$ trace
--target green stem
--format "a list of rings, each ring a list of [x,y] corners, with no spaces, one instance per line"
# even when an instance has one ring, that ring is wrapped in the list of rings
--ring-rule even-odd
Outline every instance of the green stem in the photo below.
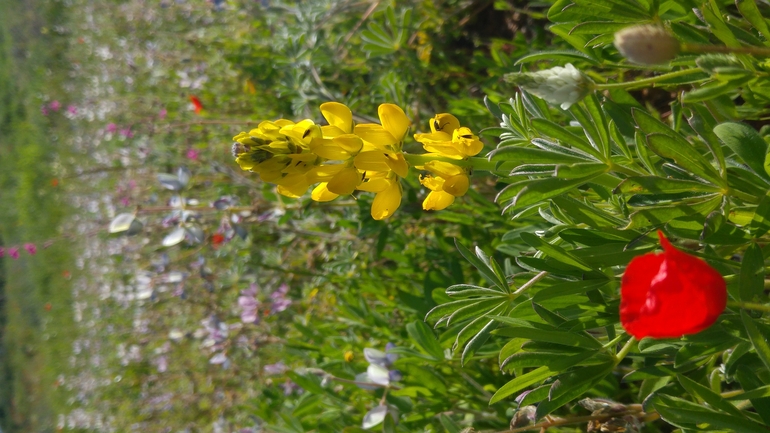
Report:
[[[617,83],[595,84],[595,90],[618,89],[616,88],[625,89],[639,87],[643,87],[663,81],[674,78],[701,73],[704,72],[698,68],[693,68],[691,69],[686,69],[639,80],[626,82]]]
[[[686,44],[681,44],[681,52],[692,53],[713,53],[744,54],[748,54],[762,56],[770,56],[770,48],[750,46],[738,47],[718,46],[702,44]]]
[[[621,349],[615,356],[615,365],[618,365],[625,357],[631,349],[636,341],[634,337],[631,337]]]
[[[735,301],[728,301],[727,304],[728,307],[744,309],[760,311],[765,312],[770,312],[770,305],[749,302]]]

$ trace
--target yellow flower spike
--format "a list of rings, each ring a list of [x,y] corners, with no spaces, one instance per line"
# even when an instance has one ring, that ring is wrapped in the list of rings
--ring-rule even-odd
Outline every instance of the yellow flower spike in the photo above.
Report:
[[[469,185],[470,181],[468,176],[464,173],[449,178],[445,180],[443,187],[443,191],[448,193],[455,197],[460,197],[466,194],[467,190],[469,189]]]
[[[408,175],[408,171],[409,167],[405,159],[404,155],[400,152],[396,153],[385,153],[386,163],[391,170],[404,179]]]
[[[358,154],[354,159],[354,164],[356,168],[366,171],[387,172],[391,170],[390,166],[388,163],[388,158],[385,152],[378,150],[374,150],[370,151],[364,151]]]
[[[299,123],[282,127],[279,131],[280,133],[293,140],[296,145],[307,145],[314,138],[321,138],[322,136],[320,126],[315,125],[313,121],[309,119],[305,119]]]
[[[335,199],[340,196],[328,190],[326,181],[317,185],[313,190],[311,194],[312,201],[321,202],[327,202]]]
[[[282,171],[283,173],[290,174],[298,173],[302,174],[306,174],[310,169],[314,167],[317,159],[317,155],[310,153],[304,153],[300,154],[289,154],[290,162]]]
[[[381,104],[378,108],[378,114],[383,127],[387,131],[400,142],[402,141],[408,130],[411,123],[410,121],[402,109],[398,105],[387,103],[385,104]]]
[[[358,170],[354,167],[348,167],[343,169],[328,182],[328,190],[337,195],[350,195],[362,181],[362,177]]]
[[[376,147],[382,149],[392,148],[400,141],[381,125],[375,124],[357,124],[354,128],[354,134],[358,136],[366,142],[370,143]]]
[[[320,109],[323,116],[329,124],[338,128],[345,133],[351,133],[353,130],[353,125],[352,112],[346,105],[336,102],[329,102],[321,104]]]
[[[445,209],[453,203],[456,198],[452,195],[443,191],[431,191],[426,197],[422,204],[423,210],[430,211],[437,211]]]
[[[448,134],[452,134],[454,130],[460,128],[460,123],[458,119],[451,114],[447,113],[436,114],[436,116],[430,120],[430,128],[433,133],[442,132]]]
[[[376,220],[382,220],[394,214],[398,207],[400,206],[402,194],[400,183],[396,179],[391,179],[390,184],[386,189],[381,192],[377,193],[374,199],[371,210],[371,216]]]

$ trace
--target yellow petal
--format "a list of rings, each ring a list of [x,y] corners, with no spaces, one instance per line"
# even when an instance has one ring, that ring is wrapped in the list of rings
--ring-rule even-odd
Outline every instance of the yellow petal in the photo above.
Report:
[[[427,188],[432,191],[442,191],[445,180],[441,178],[428,175],[420,176],[420,183]]]
[[[399,182],[393,181],[388,188],[381,192],[377,193],[372,205],[371,212],[372,217],[376,220],[382,220],[394,214],[401,202],[401,186]]]
[[[327,202],[335,199],[339,196],[333,193],[328,190],[326,181],[316,186],[313,190],[311,196],[312,200],[319,202]]]
[[[411,122],[410,121],[401,108],[394,104],[385,103],[379,106],[378,111],[379,117],[383,127],[394,137],[399,141],[402,141],[409,128]]]
[[[378,193],[383,191],[390,187],[391,183],[392,183],[390,179],[382,177],[370,179],[359,184],[356,189],[363,191]]]
[[[342,170],[329,181],[327,188],[333,193],[340,195],[350,195],[362,181],[361,173],[354,167],[348,167]]]
[[[474,156],[480,152],[483,148],[483,144],[477,136],[473,135],[470,129],[465,126],[454,131],[452,142],[459,144],[459,149],[467,156]]]
[[[321,104],[320,109],[322,114],[329,124],[337,127],[346,133],[351,133],[353,129],[352,111],[343,104],[336,102],[328,102]]]
[[[339,146],[346,151],[351,154],[356,154],[361,150],[363,146],[363,142],[361,138],[356,135],[352,134],[344,134],[333,139],[334,144]]]
[[[459,197],[465,195],[469,187],[469,177],[463,173],[446,179],[443,186],[443,190],[455,197]]]
[[[422,206],[424,210],[442,210],[446,208],[454,202],[455,198],[454,196],[450,194],[443,191],[431,191],[425,199]]]
[[[440,131],[451,135],[453,131],[460,127],[459,121],[456,117],[451,114],[447,113],[436,114],[438,115],[431,119],[430,124],[431,131],[435,133]]]
[[[330,139],[318,138],[314,138],[309,144],[310,151],[321,157],[329,160],[344,161],[350,158],[351,154],[340,146]]]
[[[285,196],[295,198],[301,197],[306,192],[310,185],[310,183],[304,174],[290,174],[274,182],[278,185],[278,193]]]
[[[331,125],[325,125],[321,127],[321,133],[324,138],[332,138],[348,133],[343,130],[335,126]]]
[[[333,165],[321,164],[323,165],[316,166],[309,170],[307,174],[308,181],[312,184],[312,183],[323,182],[328,182],[333,177],[338,174],[341,170],[345,168],[345,165],[341,164],[331,164]]]
[[[386,154],[386,162],[389,168],[393,171],[399,176],[403,178],[407,176],[409,167],[408,163],[406,162],[403,154],[399,152],[397,153],[390,153]]]
[[[434,174],[445,179],[465,173],[462,168],[454,164],[442,161],[433,160],[425,163],[424,168]]]
[[[357,124],[354,129],[354,134],[358,136],[365,141],[373,144],[383,149],[390,148],[400,141],[394,137],[394,136],[381,125],[373,124]]]
[[[367,151],[359,153],[354,159],[354,164],[356,168],[366,171],[370,171],[387,172],[391,170],[388,164],[388,158],[385,152],[377,150],[373,151]]]

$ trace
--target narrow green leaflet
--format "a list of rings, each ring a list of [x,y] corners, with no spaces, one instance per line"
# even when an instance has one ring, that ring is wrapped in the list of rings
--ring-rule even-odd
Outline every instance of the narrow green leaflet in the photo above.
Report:
[[[589,161],[587,158],[561,153],[549,152],[551,151],[536,148],[515,146],[505,146],[492,151],[489,155],[490,161],[496,162],[505,161],[514,161],[518,164],[548,164],[571,163],[577,163]]]
[[[440,360],[444,358],[444,351],[438,342],[431,329],[423,321],[415,321],[406,325],[406,329],[413,342],[422,350],[437,360]]]
[[[683,399],[662,394],[655,396],[654,407],[664,420],[683,429],[694,429],[707,431],[720,430],[738,431],[742,433],[767,433],[768,429],[764,426],[744,418],[738,417],[734,415],[717,411]]]
[[[536,411],[536,416],[538,419],[547,415],[580,396],[592,388],[614,370],[614,361],[610,358],[600,365],[583,367],[574,370],[560,375],[556,382],[551,386],[548,399],[539,404]]]
[[[586,183],[604,173],[604,169],[600,167],[592,174],[582,177],[571,179],[551,178],[532,181],[519,191],[519,193],[514,197],[513,204],[517,207],[525,206],[537,203],[562,194],[570,190]]]
[[[762,197],[749,225],[750,232],[753,237],[758,238],[762,236],[770,230],[770,193]]]
[[[709,184],[701,182],[653,176],[638,176],[625,179],[612,193],[639,194],[653,194],[689,192],[696,192],[719,193],[723,192],[722,188]]]
[[[664,134],[655,133],[647,135],[647,143],[654,152],[662,157],[672,159],[682,168],[717,185],[726,186],[726,183],[721,177],[718,171],[698,152],[690,144],[683,140],[674,138]]]
[[[748,125],[740,123],[728,122],[716,126],[714,129],[715,134],[758,175],[770,183],[770,175],[767,171],[764,164],[768,148],[767,144],[755,129]]]
[[[525,322],[526,326],[521,326],[522,321],[505,316],[490,316],[490,318],[503,323],[513,325],[503,329],[506,336],[518,338],[522,338],[574,347],[579,347],[589,349],[596,349],[601,348],[601,344],[596,339],[570,332],[559,330],[551,325],[529,322]]]
[[[562,263],[569,265],[584,271],[591,271],[592,268],[559,246],[548,243],[541,238],[531,233],[522,233],[521,236],[522,240],[531,246]]]
[[[679,374],[678,373],[677,378],[679,382],[687,391],[690,395],[709,404],[711,407],[738,417],[745,418],[744,414],[732,404],[728,402],[719,395],[708,388],[683,375]]]
[[[735,3],[742,15],[765,39],[764,43],[766,46],[770,46],[770,29],[765,18],[762,15],[754,0],[736,0]]]
[[[669,206],[655,206],[634,211],[630,216],[630,222],[624,229],[628,229],[660,225],[679,217],[698,214],[703,216],[707,215],[721,204],[722,200],[722,195],[711,195],[694,202],[678,204]]]
[[[480,249],[476,248],[476,254],[473,253],[460,243],[458,239],[455,239],[455,243],[456,247],[463,257],[467,260],[488,280],[495,285],[501,290],[507,292],[509,289],[504,275],[499,274],[499,266],[495,267],[491,266],[488,258]],[[478,257],[480,252],[483,257]]]
[[[558,373],[582,362],[595,355],[595,352],[589,351],[585,352],[559,359],[559,361],[550,366],[543,366],[515,378],[504,385],[493,395],[490,401],[490,405],[495,403],[534,384],[538,383]]]
[[[568,196],[558,196],[551,199],[554,204],[563,212],[567,213],[574,221],[585,224],[596,229],[601,229],[607,227],[617,227],[623,225],[624,221],[602,210],[584,203]]]
[[[551,121],[540,118],[536,118],[531,121],[533,127],[539,132],[545,136],[559,141],[566,145],[577,148],[599,160],[603,159],[602,155],[583,137],[577,135],[569,131],[563,127]]]
[[[761,334],[760,331],[752,318],[743,310],[741,310],[740,315],[749,338],[756,351],[766,368],[770,369],[770,345],[764,335]]]
[[[741,301],[750,302],[757,296],[761,296],[764,290],[764,259],[762,250],[757,243],[751,242],[745,251],[742,261],[739,282],[739,291]]]

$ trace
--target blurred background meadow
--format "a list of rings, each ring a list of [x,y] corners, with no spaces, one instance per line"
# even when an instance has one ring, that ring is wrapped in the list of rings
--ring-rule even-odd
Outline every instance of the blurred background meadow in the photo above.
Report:
[[[694,185],[663,196],[624,197],[640,190],[613,190],[623,179],[642,172],[692,181],[678,157],[645,151],[644,136],[633,132],[685,134],[703,156],[717,138],[693,139],[703,128],[685,121],[681,92],[706,87],[686,102],[708,104],[706,125],[741,118],[759,130],[766,122],[768,64],[727,58],[730,71],[703,68],[692,55],[668,66],[629,66],[612,46],[613,32],[635,22],[667,22],[680,40],[736,46],[766,44],[767,23],[743,2],[716,1],[625,1],[411,0],[3,0],[0,9],[0,432],[416,432],[507,431],[521,426],[517,409],[545,400],[554,384],[553,403],[537,415],[577,416],[592,412],[606,422],[610,403],[572,404],[579,397],[609,397],[637,416],[646,397],[661,389],[693,417],[673,418],[661,402],[662,417],[689,432],[704,414],[686,405],[719,399],[701,390],[710,384],[714,393],[767,387],[770,375],[740,376],[741,371],[763,371],[770,348],[755,337],[770,327],[738,329],[734,313],[707,338],[634,346],[618,323],[618,280],[630,258],[655,249],[657,226],[697,246],[704,219],[721,208],[725,227],[748,227],[770,204],[758,205],[768,185],[744,168],[733,168],[739,207],[721,206],[722,195],[700,206],[702,193],[728,190]],[[435,113],[451,112],[484,141],[482,156],[497,147],[500,135],[527,146],[550,132],[592,148],[601,134],[607,155],[633,168],[602,166],[602,178],[574,184],[575,172],[566,188],[549,187],[524,210],[515,207],[516,183],[554,172],[472,173],[470,190],[445,210],[425,213],[420,205],[427,193],[415,175],[403,179],[403,202],[395,215],[381,222],[371,218],[372,194],[357,194],[326,202],[286,197],[233,161],[232,137],[266,120],[307,118],[322,123],[320,103],[340,101],[352,109],[356,123],[375,122],[382,102],[401,106],[412,123],[410,132],[426,132]],[[598,82],[641,80],[669,70],[686,71],[659,86],[616,88],[573,109],[574,119],[502,80],[506,73],[563,65],[571,61]],[[719,406],[718,431],[728,431],[735,415],[759,432],[769,396],[757,390],[751,404]],[[733,231],[704,252],[716,257],[723,275],[734,274],[750,237]],[[632,417],[600,431],[674,431],[653,417]],[[567,396],[553,378],[578,364],[590,382],[558,376],[573,388]],[[516,284],[537,292],[556,287],[538,302],[524,302],[508,286]],[[468,285],[447,291],[449,286],[486,279],[501,289],[503,300],[485,298],[491,289]],[[697,216],[684,228],[665,225],[691,207]],[[559,367],[548,362],[590,353],[598,357]],[[767,302],[762,279],[744,301]],[[656,205],[668,210],[635,219],[628,212]],[[421,146],[409,137],[403,151],[419,153]],[[586,426],[564,424],[557,431],[584,431]],[[530,137],[516,136],[517,115]],[[579,200],[549,198],[567,192]],[[728,165],[741,161],[727,149]],[[508,361],[520,349],[526,356]]]
[[[380,102],[398,103],[424,131],[432,114],[450,109],[476,130],[493,121],[480,99],[501,92],[499,76],[510,68],[513,54],[549,43],[541,24],[543,6],[521,9],[490,2],[419,2],[398,4],[334,0],[304,2],[171,0],[167,1],[11,0],[0,3],[1,28],[0,245],[5,247],[1,285],[0,425],[5,432],[84,431],[255,431],[274,423],[267,431],[309,431],[316,422],[329,432],[360,424],[362,415],[377,401],[370,391],[336,382],[327,392],[335,397],[328,401],[303,393],[303,388],[319,386],[315,377],[286,374],[296,368],[321,367],[345,379],[367,370],[363,348],[380,348],[409,339],[405,324],[421,320],[435,303],[430,292],[462,279],[464,268],[451,240],[458,235],[487,242],[509,224],[492,203],[494,180],[482,179],[474,192],[448,212],[424,214],[417,197],[424,194],[415,179],[406,185],[405,202],[396,218],[378,223],[369,217],[370,196],[318,204],[306,199],[287,199],[235,165],[230,154],[231,137],[267,118],[319,118],[318,104],[329,100],[343,101],[360,115],[374,117]],[[459,379],[452,394],[489,394],[483,387],[497,372],[487,361],[465,372],[456,362],[442,366]],[[135,214],[130,236],[108,233],[111,220],[122,213]],[[435,376],[416,364],[408,373]],[[409,398],[391,396],[403,406]],[[432,386],[447,387],[438,378]]]

